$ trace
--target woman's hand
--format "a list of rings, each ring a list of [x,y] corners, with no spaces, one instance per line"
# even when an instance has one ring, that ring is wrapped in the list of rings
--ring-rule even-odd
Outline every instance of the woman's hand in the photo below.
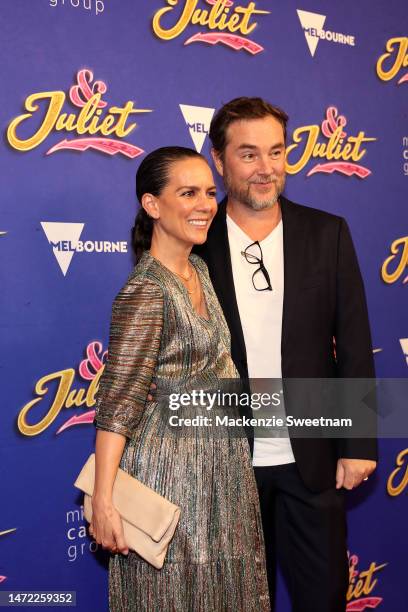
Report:
[[[147,400],[150,402],[154,401],[155,397],[155,395],[154,393],[157,387],[158,386],[154,383],[153,382],[150,386],[149,393],[147,396]]]
[[[95,485],[92,500],[92,520],[90,525],[89,532],[102,547],[109,550],[113,553],[121,552],[123,554],[128,554],[128,548],[124,539],[122,520],[112,501],[113,486],[125,444],[125,436],[114,432],[97,429],[95,455]]]
[[[89,529],[89,533],[93,536],[96,542],[106,549],[113,553],[121,553],[127,555],[129,551],[124,538],[122,520],[118,512],[110,500],[101,499],[94,495],[92,498],[92,518]]]

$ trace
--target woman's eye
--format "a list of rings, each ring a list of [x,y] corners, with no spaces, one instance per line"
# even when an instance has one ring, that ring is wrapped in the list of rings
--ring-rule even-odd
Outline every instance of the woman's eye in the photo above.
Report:
[[[211,198],[216,198],[217,194],[217,192],[215,191],[210,191],[209,193],[208,191],[208,196]]]
[[[187,191],[186,191],[181,194],[183,196],[187,196],[189,197],[193,195],[195,193],[191,190]]]

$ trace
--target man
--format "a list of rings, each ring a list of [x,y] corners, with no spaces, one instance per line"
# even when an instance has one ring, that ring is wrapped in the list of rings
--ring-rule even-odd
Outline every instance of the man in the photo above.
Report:
[[[285,183],[285,147],[287,114],[259,98],[237,98],[223,106],[212,119],[209,135],[213,146],[212,155],[217,170],[223,178],[227,194],[211,226],[206,244],[196,251],[206,260],[212,280],[231,332],[232,356],[242,378],[372,378],[374,371],[368,317],[363,285],[348,227],[342,218],[293,203],[282,196]],[[270,438],[254,437],[253,462],[259,490],[267,555],[268,575],[272,606],[275,593],[276,556],[288,580],[288,587],[295,612],[345,612],[348,577],[344,489],[356,488],[376,467],[376,442],[371,439],[340,439]]]

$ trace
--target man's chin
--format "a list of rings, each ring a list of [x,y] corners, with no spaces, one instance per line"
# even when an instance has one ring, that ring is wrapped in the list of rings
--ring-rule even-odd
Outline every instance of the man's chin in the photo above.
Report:
[[[259,211],[271,209],[275,205],[278,200],[279,196],[278,195],[264,200],[260,200],[252,198],[246,200],[245,204],[253,210]]]

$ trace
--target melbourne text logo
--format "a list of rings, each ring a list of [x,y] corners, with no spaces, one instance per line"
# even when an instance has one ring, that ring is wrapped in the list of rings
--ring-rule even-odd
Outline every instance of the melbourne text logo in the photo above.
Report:
[[[42,227],[60,268],[64,276],[67,274],[70,264],[75,253],[127,253],[127,241],[121,241],[113,242],[104,240],[102,241],[96,241],[88,240],[84,242],[80,240],[81,235],[84,228],[85,223],[40,222]]]
[[[202,107],[180,104],[180,108],[189,131],[192,140],[197,151],[200,153],[209,130],[210,125],[215,109],[211,108]]]
[[[326,16],[319,14],[297,9],[297,13],[302,27],[303,29],[307,44],[312,57],[314,56],[319,42],[320,40],[324,40],[345,45],[355,46],[355,38],[353,35],[336,32],[329,30],[323,28],[326,20]]]

